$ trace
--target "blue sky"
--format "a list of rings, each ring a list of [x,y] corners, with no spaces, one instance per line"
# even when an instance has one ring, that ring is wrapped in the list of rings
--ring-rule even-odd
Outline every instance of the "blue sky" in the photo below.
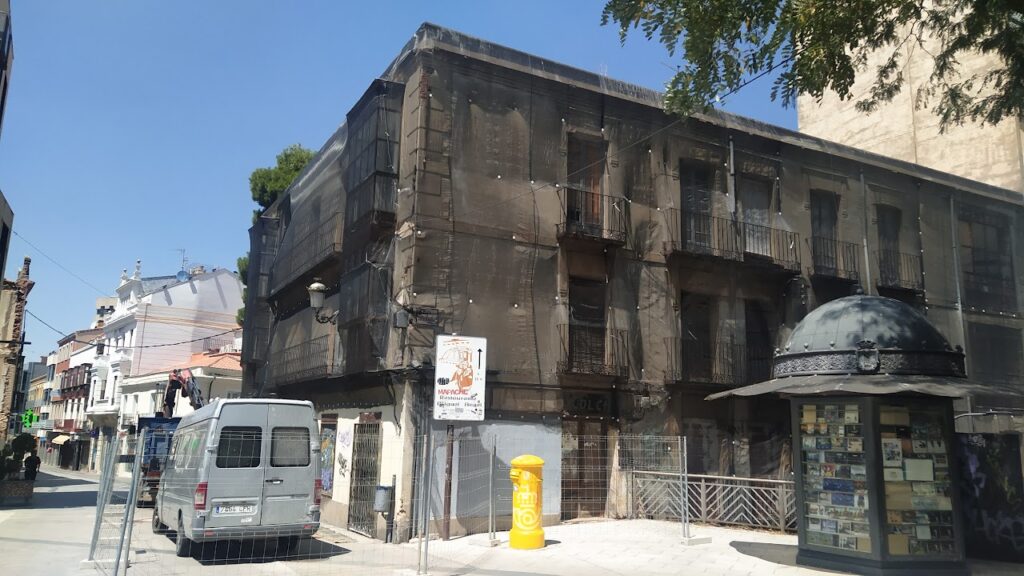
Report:
[[[622,47],[614,27],[600,27],[601,1],[435,2],[357,2],[318,0],[165,0],[12,0],[15,60],[0,148],[0,186],[15,211],[15,231],[92,285],[112,294],[121,272],[141,257],[143,275],[174,274],[179,268],[181,247],[193,263],[234,269],[236,257],[246,252],[252,205],[247,177],[254,168],[272,164],[278,151],[292,142],[318,149],[372,79],[382,72],[422,21],[429,21],[505,45],[633,83],[661,89],[675,64],[662,47],[635,35]],[[88,326],[98,293],[55,265],[16,236],[12,237],[6,276],[12,277],[25,254],[33,257],[31,311],[64,332]],[[795,112],[769,100],[771,78],[763,78],[727,100],[726,110],[795,128]],[[57,335],[29,317],[27,327],[32,357],[54,348]]]

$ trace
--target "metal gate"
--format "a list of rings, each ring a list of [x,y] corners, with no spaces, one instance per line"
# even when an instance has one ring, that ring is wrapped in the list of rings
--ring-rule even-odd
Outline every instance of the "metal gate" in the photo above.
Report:
[[[360,423],[355,425],[351,468],[352,472],[349,504],[348,529],[373,538],[377,538],[377,514],[374,510],[374,498],[379,481],[381,450],[381,424],[377,423]]]

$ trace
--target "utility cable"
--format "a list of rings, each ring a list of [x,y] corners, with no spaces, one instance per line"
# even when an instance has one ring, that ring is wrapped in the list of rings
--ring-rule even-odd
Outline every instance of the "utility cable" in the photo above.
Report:
[[[105,292],[97,287],[66,267],[29,241],[12,228],[11,232],[30,247],[59,268],[86,286],[95,291],[102,296],[110,296],[110,292]]]
[[[128,349],[142,349],[167,347],[191,343],[231,333],[238,332],[241,328],[237,328],[189,340],[170,343],[136,346],[117,346],[117,348]],[[63,337],[68,337],[69,335],[54,327],[36,315],[26,308],[25,312],[45,326]],[[94,342],[84,341],[73,338],[73,342],[90,345],[97,344]]]
[[[613,154],[608,154],[566,176],[567,183],[573,177],[586,172],[591,168],[606,163],[609,159],[616,158],[621,154],[634,147],[690,119],[690,116],[684,116],[676,119],[664,126],[620,148]],[[537,187],[531,186],[529,190],[502,200],[467,211],[461,216],[465,217],[479,212],[492,210],[497,207],[512,201],[517,200],[529,194],[535,194],[545,189],[560,189],[560,184],[556,182],[543,184]],[[724,94],[717,97],[716,101],[721,101],[782,66],[793,60],[798,54],[796,53],[782,60],[742,83]],[[433,220],[447,222],[449,218],[435,216],[423,215],[417,218],[418,222]]]

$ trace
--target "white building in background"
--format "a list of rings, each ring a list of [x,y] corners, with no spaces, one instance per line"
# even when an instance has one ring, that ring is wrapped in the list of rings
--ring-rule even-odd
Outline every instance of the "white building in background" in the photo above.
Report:
[[[136,423],[139,416],[153,415],[162,400],[169,373],[174,369],[192,368],[210,371],[216,381],[211,391],[226,396],[236,369],[240,375],[237,358],[232,359],[241,331],[236,322],[237,310],[242,307],[242,286],[237,274],[227,269],[197,267],[171,276],[145,277],[141,276],[141,262],[137,261],[133,275],[122,273],[113,308],[102,320],[102,354],[97,358],[95,378],[91,392],[91,409],[94,426],[104,434],[110,434],[116,429],[123,431]],[[178,405],[188,406],[188,402],[180,398]]]
[[[240,342],[206,351],[194,353],[189,359],[168,366],[164,369],[147,374],[125,378],[120,387],[121,396],[123,400],[121,417],[124,424],[128,426],[137,422],[139,417],[153,416],[158,412],[163,412],[164,394],[168,380],[173,370],[189,370],[200,389],[205,402],[218,398],[239,398],[241,390]],[[164,416],[182,417],[194,411],[188,400],[179,393],[176,399],[173,414],[164,414]]]

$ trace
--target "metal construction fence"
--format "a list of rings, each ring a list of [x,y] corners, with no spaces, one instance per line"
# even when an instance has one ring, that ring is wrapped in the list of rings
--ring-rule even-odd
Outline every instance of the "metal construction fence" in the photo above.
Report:
[[[687,521],[786,530],[795,528],[795,501],[792,481],[687,474],[685,437],[573,434],[552,427],[550,434],[466,434],[440,428],[428,436],[387,437],[376,423],[356,424],[347,455],[329,457],[337,467],[328,487],[323,482],[320,438],[301,427],[228,426],[214,431],[140,432],[139,436],[106,441],[90,557],[98,573],[111,576],[121,574],[186,575],[211,573],[278,574],[451,574],[492,567],[508,544],[514,490],[510,461],[525,453],[543,458],[542,522],[561,539],[616,538],[619,531],[658,542],[689,535]]]

